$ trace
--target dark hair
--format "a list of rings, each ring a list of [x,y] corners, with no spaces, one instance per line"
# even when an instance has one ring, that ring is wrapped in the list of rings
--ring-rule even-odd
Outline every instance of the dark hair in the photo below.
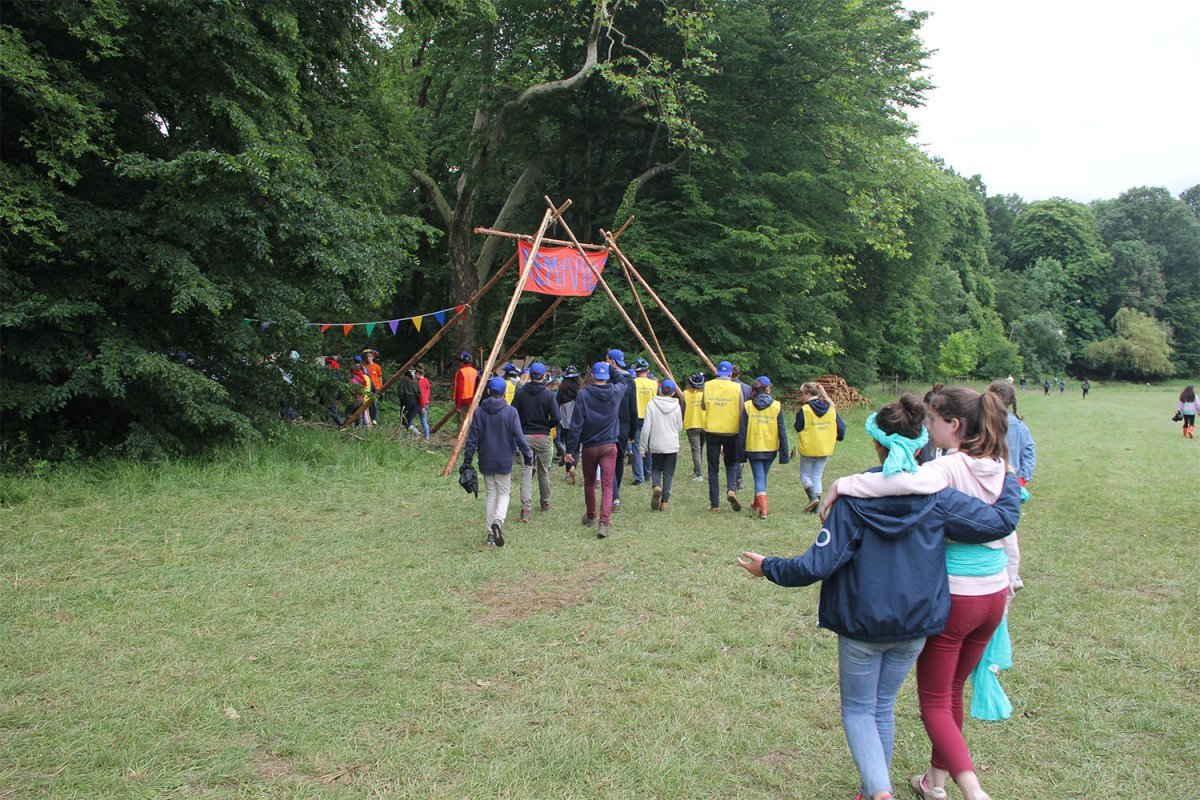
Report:
[[[1188,385],[1181,393],[1180,398],[1180,402],[1188,403],[1195,402],[1197,398],[1193,385]]]
[[[1003,380],[995,380],[987,387],[987,391],[999,395],[1006,408],[1011,407],[1014,415],[1020,420],[1021,418],[1017,412],[1017,401],[1016,394],[1012,386]]]
[[[912,392],[906,392],[900,395],[899,399],[880,408],[876,414],[876,423],[883,432],[889,434],[898,434],[910,439],[917,439],[920,435],[926,414],[926,410],[920,398]]]
[[[960,450],[973,458],[1002,458],[1007,460],[1008,454],[1005,439],[1008,425],[1006,408],[999,396],[992,392],[979,393],[965,386],[956,386],[940,389],[930,399],[930,407],[945,420],[959,419],[961,433]]]
[[[931,387],[931,388],[924,396],[923,400],[926,405],[929,404],[933,396],[945,388],[944,384],[940,382],[935,382]]]
[[[756,379],[751,383],[751,397],[755,397],[762,394],[770,393],[771,387],[762,383]]]

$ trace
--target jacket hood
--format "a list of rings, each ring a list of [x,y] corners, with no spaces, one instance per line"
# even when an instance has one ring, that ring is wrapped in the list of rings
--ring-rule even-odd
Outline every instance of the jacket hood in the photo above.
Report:
[[[758,395],[752,398],[752,402],[755,408],[761,410],[768,408],[773,404],[774,400],[772,395],[769,392]]]
[[[599,410],[614,407],[617,403],[619,394],[611,383],[604,384],[594,384],[586,388],[581,394],[587,394],[590,405]]]
[[[529,381],[522,387],[526,394],[531,395],[537,395],[543,393],[547,390],[545,382],[537,381]]]
[[[508,407],[508,405],[503,396],[491,396],[483,398],[479,406],[479,411],[483,413],[495,414]]]
[[[860,502],[853,498],[841,497],[838,502],[847,502],[853,514],[882,538],[890,540],[902,540],[910,536],[914,530],[927,528],[927,517],[937,511],[937,495],[901,495],[899,496],[872,499],[868,502]]]
[[[817,416],[822,416],[826,414],[830,407],[829,403],[816,398],[809,401],[809,405]]]
[[[678,408],[679,402],[677,398],[673,396],[656,395],[649,402],[654,405],[661,411],[666,412],[670,412]]]

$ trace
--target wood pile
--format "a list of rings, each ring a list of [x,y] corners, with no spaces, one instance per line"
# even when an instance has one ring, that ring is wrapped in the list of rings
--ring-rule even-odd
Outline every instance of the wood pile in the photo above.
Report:
[[[841,409],[860,407],[872,408],[871,402],[856,389],[839,376],[831,375],[826,375],[818,378],[814,381],[823,387],[836,408]],[[800,405],[801,400],[799,388],[787,390],[782,399],[786,405],[796,406]]]

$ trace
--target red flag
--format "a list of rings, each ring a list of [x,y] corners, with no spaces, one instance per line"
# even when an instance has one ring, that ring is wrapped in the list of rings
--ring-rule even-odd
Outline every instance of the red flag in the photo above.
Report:
[[[344,336],[348,336],[348,335],[354,326],[354,324],[343,324],[343,330]]]
[[[589,251],[585,260],[576,249],[565,247],[541,247],[524,286],[525,291],[561,296],[589,296],[594,290],[598,282],[596,276],[588,266],[589,260],[598,274],[602,272],[608,257],[607,251]],[[526,264],[532,247],[528,242],[519,241],[518,245],[522,267]]]
[[[332,324],[322,324],[321,323],[320,328],[321,333],[323,333],[327,331],[331,326],[332,328]]]

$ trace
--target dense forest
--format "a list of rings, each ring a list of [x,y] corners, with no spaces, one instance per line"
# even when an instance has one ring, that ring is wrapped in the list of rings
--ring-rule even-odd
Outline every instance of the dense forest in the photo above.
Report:
[[[0,215],[0,409],[6,458],[64,458],[108,452],[153,456],[252,435],[277,421],[284,369],[299,395],[316,397],[326,376],[314,357],[375,346],[394,365],[428,341],[431,327],[324,329],[309,322],[405,318],[462,303],[513,253],[511,242],[475,235],[476,225],[532,232],[550,198],[574,201],[565,218],[581,240],[594,242],[633,215],[621,246],[706,351],[788,383],[830,371],[861,385],[887,374],[907,378],[1078,375],[1159,378],[1200,370],[1200,185],[1176,197],[1164,188],[1138,187],[1093,204],[989,195],[981,177],[966,178],[916,149],[906,114],[928,91],[918,15],[889,0],[392,0],[139,0],[10,0],[0,6]],[[615,344],[637,349],[612,304],[598,298],[565,303],[525,347],[556,364],[585,363]],[[486,298],[429,360],[490,343],[511,291],[511,279]],[[664,347],[678,374],[700,367],[697,359],[664,327]],[[552,300],[538,294],[522,299],[513,328],[531,324]]]

